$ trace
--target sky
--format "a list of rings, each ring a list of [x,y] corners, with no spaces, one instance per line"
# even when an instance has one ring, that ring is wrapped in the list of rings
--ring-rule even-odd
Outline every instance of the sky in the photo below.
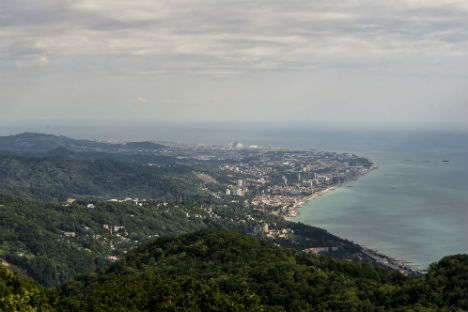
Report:
[[[200,0],[178,1],[131,0],[1,0],[0,8],[0,124],[18,126],[41,122],[114,121],[126,120],[152,122],[166,121],[244,121],[248,122],[263,121],[315,122],[333,125],[369,125],[393,127],[434,127],[468,129],[468,2],[464,0],[320,1]]]

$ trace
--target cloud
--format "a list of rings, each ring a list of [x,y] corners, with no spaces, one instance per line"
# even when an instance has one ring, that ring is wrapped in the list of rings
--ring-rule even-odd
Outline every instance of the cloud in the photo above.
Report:
[[[334,1],[330,2],[282,1],[254,1],[250,2],[228,1],[146,1],[112,0],[92,1],[87,0],[38,2],[6,0],[2,7],[0,38],[12,46],[19,36],[32,47],[41,44],[50,60],[64,56],[72,60],[74,55],[81,58],[105,57],[121,66],[122,70],[156,70],[217,72],[222,71],[307,70],[330,66],[336,63],[361,66],[366,63],[372,66],[377,62],[387,63],[391,60],[410,64],[415,58],[423,58],[426,64],[434,63],[435,58],[466,55],[466,22],[467,4],[463,1],[419,1],[401,0],[390,3],[370,1]]]
[[[27,110],[31,115],[98,116],[109,118],[138,116],[168,119],[194,118],[327,119],[341,118],[398,119],[404,110],[406,120],[456,120],[466,123],[467,97],[466,93],[468,52],[467,2],[455,0],[332,1],[275,0],[233,1],[197,0],[163,1],[143,0],[1,0],[0,8],[0,103],[18,103],[18,111],[10,110],[12,116],[21,116]],[[127,104],[139,103],[137,111]]]

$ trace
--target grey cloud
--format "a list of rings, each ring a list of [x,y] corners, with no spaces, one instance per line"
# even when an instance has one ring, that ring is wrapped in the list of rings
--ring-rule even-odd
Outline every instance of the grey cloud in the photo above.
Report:
[[[188,59],[180,55],[191,55],[197,60],[204,53],[207,61],[213,61],[221,67],[230,65],[229,60],[238,65],[244,63],[251,65],[260,58],[283,69],[294,63],[284,57],[298,54],[301,59],[300,63],[307,63],[307,55],[341,51],[341,57],[351,63],[356,62],[355,55],[363,52],[355,47],[370,45],[381,52],[417,44],[427,45],[429,40],[452,44],[451,49],[460,50],[466,47],[465,11],[458,6],[442,5],[415,8],[403,1],[396,2],[394,6],[382,3],[336,2],[273,1],[245,2],[180,2],[154,7],[150,1],[110,1],[92,2],[80,1],[50,2],[40,5],[32,1],[24,1],[22,6],[15,1],[8,0],[3,6],[5,18],[0,19],[1,24],[12,29],[11,33],[27,34],[31,40],[48,40],[49,49],[59,53],[61,36],[74,37],[87,37],[89,55],[111,53],[115,55],[142,57],[146,55],[177,55],[182,62]]]
[[[16,80],[16,85],[2,89],[0,99],[10,100],[26,80],[38,79],[42,84],[34,81],[30,91],[15,101],[30,104],[36,100],[42,103],[55,103],[54,112],[62,101],[70,105],[89,101],[90,110],[107,101],[117,103],[115,107],[125,107],[125,100],[132,104],[141,96],[152,100],[138,102],[141,108],[153,112],[161,108],[156,106],[175,94],[182,93],[176,112],[184,111],[183,101],[189,103],[194,99],[203,103],[214,97],[224,99],[226,116],[244,116],[253,105],[267,118],[279,118],[299,112],[303,115],[321,113],[331,118],[335,116],[369,116],[383,105],[398,102],[395,111],[414,100],[418,109],[424,110],[424,101],[445,101],[454,108],[466,105],[466,90],[460,88],[466,80],[467,52],[467,19],[468,5],[465,1],[407,0],[383,1],[320,1],[280,0],[231,1],[75,0],[2,0],[0,4],[0,70]],[[434,117],[431,112],[419,113],[416,108],[410,118]],[[47,94],[47,85],[56,83],[57,95]],[[365,104],[342,106],[351,99]],[[179,116],[168,108],[164,108],[169,116]],[[103,104],[102,112],[108,107],[116,115],[110,104]],[[376,88],[368,87],[375,81],[380,82]],[[79,109],[69,108],[77,114]],[[285,102],[290,110],[282,107]],[[359,94],[353,90],[365,90]]]

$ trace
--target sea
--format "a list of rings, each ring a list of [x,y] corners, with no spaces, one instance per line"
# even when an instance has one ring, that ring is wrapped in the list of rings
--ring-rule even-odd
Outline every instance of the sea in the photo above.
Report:
[[[66,135],[71,137],[110,140],[153,140],[222,145],[233,142],[270,147],[279,147],[306,150],[343,152],[352,153],[365,157],[376,163],[377,168],[369,173],[301,206],[295,221],[323,228],[331,233],[369,248],[375,249],[418,268],[423,268],[447,255],[468,252],[468,135],[467,131],[427,130],[353,130],[343,129],[335,130],[304,124],[249,124],[232,122],[228,123],[169,124],[121,125],[117,128],[106,125],[82,127],[60,126],[28,129],[34,131]],[[6,134],[3,128],[2,135]]]

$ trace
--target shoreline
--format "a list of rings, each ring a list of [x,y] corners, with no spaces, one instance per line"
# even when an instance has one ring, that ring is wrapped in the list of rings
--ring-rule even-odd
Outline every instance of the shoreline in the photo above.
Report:
[[[376,263],[381,266],[396,270],[407,276],[417,276],[426,272],[426,269],[407,265],[404,261],[396,259],[377,250],[358,245],[362,248],[362,252]],[[353,180],[348,181],[330,186],[310,195],[304,197],[290,207],[289,206],[287,214],[282,217],[287,221],[296,222],[293,219],[299,216],[299,208],[304,205],[340,187],[349,182],[358,180],[361,177],[378,168],[374,162],[369,169],[365,173]]]
[[[292,218],[299,216],[299,208],[305,204],[306,204],[317,198],[326,194],[329,192],[334,190],[338,188],[341,184],[340,185],[336,185],[330,186],[317,192],[307,196],[303,197],[300,201],[295,203],[290,207],[289,206],[287,215],[283,216],[283,218],[289,221],[293,221]]]
[[[349,182],[358,180],[358,179],[374,170],[378,169],[377,164],[373,163],[366,172],[355,179],[347,181],[342,183],[329,186],[317,192],[307,196],[301,198],[298,202],[294,203],[291,207],[288,207],[288,211],[286,215],[282,215],[285,220],[294,222],[293,218],[299,216],[299,208],[304,205],[319,197],[324,195],[340,187]]]
[[[408,265],[406,261],[399,260],[382,252],[378,250],[365,247],[361,246],[364,254],[365,254],[373,260],[378,264],[385,267],[398,271],[407,276],[418,276],[427,272],[427,268],[421,268],[418,266],[414,266]]]

